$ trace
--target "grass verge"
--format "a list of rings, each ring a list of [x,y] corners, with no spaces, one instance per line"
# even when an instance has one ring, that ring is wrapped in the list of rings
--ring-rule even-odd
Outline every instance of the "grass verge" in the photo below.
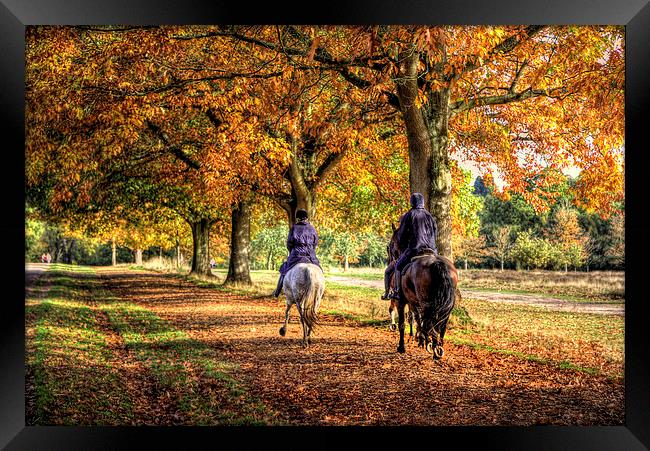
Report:
[[[92,269],[67,265],[52,265],[46,275],[49,289],[46,297],[39,302],[30,301],[26,313],[28,331],[27,356],[28,374],[33,374],[35,409],[31,424],[94,425],[123,425],[140,424],[141,419],[134,417],[134,401],[155,397],[158,405],[166,407],[160,416],[167,415],[169,424],[208,425],[257,425],[278,424],[274,417],[236,378],[238,367],[227,361],[218,349],[198,342],[142,306],[121,301],[104,288]],[[153,381],[154,395],[127,391],[143,389],[131,380],[127,384],[124,364],[133,364],[135,359],[144,379]],[[115,348],[117,335],[119,348]]]

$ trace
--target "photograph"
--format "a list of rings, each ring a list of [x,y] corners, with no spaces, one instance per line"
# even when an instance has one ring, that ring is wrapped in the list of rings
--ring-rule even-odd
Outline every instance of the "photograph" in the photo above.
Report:
[[[19,418],[24,427],[7,449],[114,449],[93,446],[93,433],[181,434],[260,430],[260,437],[309,437],[310,433],[387,436],[415,430],[413,438],[452,429],[455,442],[467,428],[497,449],[598,449],[646,449],[645,419],[647,378],[639,373],[638,326],[640,256],[638,185],[629,182],[641,169],[626,153],[626,143],[640,144],[629,131],[640,122],[628,103],[639,86],[639,32],[620,21],[552,24],[500,21],[430,23],[294,22],[193,24],[108,20],[31,21],[22,25],[21,136],[25,156],[17,176],[25,194],[14,201],[24,212],[24,302],[19,320],[22,368]],[[61,442],[42,443],[49,432]]]

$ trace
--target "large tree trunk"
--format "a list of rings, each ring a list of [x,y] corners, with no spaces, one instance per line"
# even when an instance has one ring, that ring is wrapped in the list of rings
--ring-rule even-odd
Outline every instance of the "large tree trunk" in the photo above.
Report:
[[[451,173],[448,156],[449,90],[442,88],[437,91],[428,92],[428,103],[419,107],[415,103],[418,94],[417,71],[419,56],[418,52],[413,52],[403,60],[400,71],[401,75],[397,82],[397,93],[406,130],[409,149],[410,192],[420,192],[424,197],[426,207],[436,219],[438,226],[438,233],[436,243],[440,254],[452,258],[451,229]]]
[[[192,264],[190,274],[212,277],[209,260],[209,231],[212,224],[210,220],[204,218],[197,221],[192,222],[191,225],[193,241],[193,253]]]
[[[290,227],[296,223],[296,213],[298,209],[306,210],[311,221],[315,210],[314,205],[314,194],[305,189],[298,191],[292,188],[292,200],[282,205],[286,212],[289,226]]]
[[[307,210],[309,218],[312,218],[315,212],[315,195],[308,185],[305,180],[304,168],[302,166],[298,157],[298,145],[295,140],[292,143],[292,151],[293,153],[292,160],[289,166],[287,174],[291,187],[291,199],[282,205],[287,213],[289,227],[295,224],[296,220],[295,216],[298,209]]]
[[[249,265],[250,230],[251,212],[252,209],[250,201],[240,201],[236,208],[233,209],[232,214],[230,257],[228,272],[225,282],[227,284],[233,283],[249,285],[252,284]]]
[[[116,266],[117,264],[117,260],[116,243],[114,238],[112,238],[111,243],[111,256],[112,266]]]
[[[138,265],[142,265],[142,250],[140,249],[136,249],[134,252],[135,264]]]

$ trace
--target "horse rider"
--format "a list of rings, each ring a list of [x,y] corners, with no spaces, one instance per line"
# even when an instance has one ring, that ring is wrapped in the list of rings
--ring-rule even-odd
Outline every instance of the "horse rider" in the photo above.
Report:
[[[274,297],[278,297],[282,291],[283,281],[286,274],[292,267],[299,263],[311,263],[320,267],[320,263],[315,253],[315,249],[318,243],[318,235],[314,227],[308,221],[308,214],[306,210],[300,209],[296,212],[296,222],[290,229],[287,240],[287,248],[289,251],[289,255],[286,261],[280,266],[280,277],[276,289],[273,294]]]
[[[424,196],[420,193],[416,192],[411,195],[410,201],[411,209],[401,217],[399,226],[396,237],[399,248],[403,250],[394,265],[390,265],[386,270],[385,276],[387,280],[391,280],[392,272],[395,274],[393,288],[390,293],[384,293],[381,299],[399,299],[399,294],[401,287],[401,273],[405,266],[410,262],[411,258],[426,249],[430,249],[437,255],[438,253],[435,241],[437,233],[437,224],[435,218],[424,208]]]

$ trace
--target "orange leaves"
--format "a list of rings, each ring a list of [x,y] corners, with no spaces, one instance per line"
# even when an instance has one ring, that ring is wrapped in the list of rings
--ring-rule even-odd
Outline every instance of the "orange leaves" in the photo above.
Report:
[[[615,204],[620,203],[624,201],[624,167],[622,155],[612,152],[603,155],[599,155],[595,157],[591,164],[583,168],[576,182],[577,198],[577,203],[591,212],[597,212],[603,217],[609,217],[615,210]]]
[[[513,88],[522,92],[527,88],[547,93],[520,101],[487,107],[479,107],[453,117],[451,124],[451,151],[465,155],[482,166],[496,165],[505,178],[509,189],[522,193],[539,210],[545,209],[550,196],[544,191],[548,184],[539,184],[534,192],[526,191],[522,180],[540,173],[544,167],[567,169],[572,166],[592,166],[594,149],[619,154],[623,143],[623,91],[611,88],[622,85],[623,60],[618,58],[622,42],[616,29],[604,31],[598,27],[548,27],[533,38],[517,45],[514,55],[493,58],[489,66],[466,74],[454,85],[453,98],[461,99],[495,98]],[[622,195],[622,175],[620,170],[613,170],[605,177],[607,190],[615,190],[617,194],[610,196],[599,194],[602,190],[595,186],[598,182],[597,178],[584,176],[581,187],[603,201],[601,207]],[[472,53],[480,58],[491,44],[515,31],[507,28],[485,28],[477,31],[471,38],[479,49]],[[605,174],[603,166],[598,172],[602,178]]]
[[[320,37],[315,37],[312,42],[309,50],[307,56],[307,61],[311,62],[312,61],[316,51],[320,42]]]

